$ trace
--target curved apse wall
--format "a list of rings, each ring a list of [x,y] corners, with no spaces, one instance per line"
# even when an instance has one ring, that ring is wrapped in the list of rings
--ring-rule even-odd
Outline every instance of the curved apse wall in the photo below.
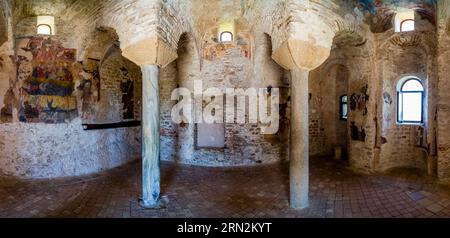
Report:
[[[117,167],[132,161],[140,157],[140,128],[125,128],[95,131],[84,131],[81,125],[81,120],[77,119],[68,124],[36,124],[14,123],[0,124],[0,173],[3,175],[24,178],[53,178],[85,175],[102,171]]]
[[[6,84],[0,84],[7,89],[2,91],[0,109],[0,175],[29,179],[52,178],[79,176],[103,171],[120,166],[139,158],[141,153],[141,132],[139,127],[87,131],[83,130],[82,124],[88,122],[93,124],[102,123],[113,123],[139,119],[138,101],[140,101],[140,95],[132,90],[139,87],[140,76],[136,76],[136,69],[128,64],[122,64],[120,60],[121,55],[117,54],[103,65],[94,65],[92,70],[74,59],[75,50],[63,47],[58,38],[52,37],[33,36],[16,39],[17,70],[18,75],[6,80]],[[97,116],[101,113],[110,113],[115,112],[114,121],[100,122]],[[107,91],[115,93],[107,106],[100,106],[100,96],[104,97]],[[109,77],[102,78],[102,85],[97,84],[100,70]],[[3,70],[15,67],[12,63],[4,64]],[[121,65],[115,65],[117,61]]]

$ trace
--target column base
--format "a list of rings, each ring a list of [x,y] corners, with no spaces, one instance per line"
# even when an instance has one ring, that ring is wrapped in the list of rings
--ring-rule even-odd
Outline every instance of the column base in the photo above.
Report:
[[[149,203],[145,203],[143,199],[139,199],[139,206],[145,209],[152,210],[156,210],[168,208],[167,207],[169,203],[169,200],[167,196],[164,196],[159,199],[159,200],[154,203],[150,204]]]
[[[296,204],[291,202],[290,207],[291,209],[296,210],[303,210],[309,208],[309,200],[307,200]]]

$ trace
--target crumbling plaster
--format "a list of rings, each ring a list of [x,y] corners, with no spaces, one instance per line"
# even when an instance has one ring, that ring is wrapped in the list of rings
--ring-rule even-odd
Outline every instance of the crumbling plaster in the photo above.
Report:
[[[350,110],[349,119],[349,128],[353,122],[364,131],[365,141],[350,139],[348,145],[349,161],[352,167],[361,171],[372,172],[384,171],[398,167],[410,167],[419,168],[433,176],[437,173],[436,140],[437,123],[436,118],[437,86],[437,63],[436,59],[437,45],[435,26],[426,20],[417,20],[417,31],[405,33],[396,33],[391,29],[383,33],[366,33],[363,41],[358,37],[353,37],[343,32],[335,37],[333,50],[329,59],[318,69],[320,73],[311,73],[312,110],[311,123],[320,125],[312,139],[322,147],[316,145],[312,151],[317,154],[330,154],[330,148],[336,146],[328,136],[333,127],[326,126],[330,118],[319,114],[329,109],[320,109],[324,102],[321,98],[321,92],[324,88],[317,85],[324,80],[336,80],[329,77],[331,70],[337,65],[341,65],[349,69],[349,95],[360,92],[360,88],[366,86],[367,90],[368,100],[365,104],[365,112]],[[423,126],[398,125],[396,118],[396,89],[399,79],[405,76],[414,76],[422,79],[426,88],[426,109],[425,122]],[[419,134],[422,128],[426,132],[418,144]],[[352,137],[350,129],[348,137]]]
[[[437,109],[438,130],[437,134],[438,146],[438,175],[440,179],[450,181],[450,78],[447,73],[450,72],[450,67],[448,63],[450,60],[450,0],[444,0],[439,2],[438,9],[438,39],[439,45],[438,52],[439,82],[438,87],[439,93]]]
[[[310,120],[317,140],[311,143],[313,154],[328,154],[332,146],[325,139],[322,113],[320,109],[321,85],[317,84],[337,61],[349,70],[348,85],[349,95],[369,96],[362,106],[362,110],[351,112],[347,126],[355,122],[359,131],[364,130],[365,141],[350,141],[348,147],[352,167],[365,171],[382,171],[399,166],[408,166],[437,171],[440,178],[444,180],[450,178],[448,119],[449,105],[447,67],[450,37],[449,25],[448,0],[439,1],[438,47],[434,38],[435,26],[424,19],[418,26],[418,32],[407,34],[397,34],[390,30],[374,34],[367,22],[367,13],[348,1],[328,0],[319,1],[295,0],[228,1],[182,0],[60,0],[18,1],[2,1],[2,9],[7,20],[8,40],[0,48],[3,66],[0,72],[0,107],[14,78],[14,66],[9,57],[14,55],[14,37],[32,34],[35,30],[31,24],[37,14],[50,14],[56,16],[59,38],[65,47],[77,50],[77,58],[82,64],[84,70],[89,69],[87,57],[103,59],[110,46],[120,47],[122,55],[136,72],[140,65],[155,64],[162,67],[161,75],[162,87],[161,123],[165,129],[161,133],[163,159],[171,160],[179,156],[183,163],[220,166],[227,165],[257,164],[262,159],[256,159],[261,155],[268,155],[266,162],[286,158],[286,152],[280,148],[289,143],[281,137],[262,138],[254,127],[240,128],[231,125],[227,127],[230,145],[222,151],[195,150],[195,126],[180,127],[172,124],[169,117],[170,101],[169,93],[177,86],[191,87],[190,81],[200,78],[206,84],[214,85],[213,74],[234,72],[240,86],[282,86],[289,96],[289,70],[299,68],[312,71],[310,89],[312,94]],[[33,124],[19,124],[17,116],[12,123],[0,125],[5,136],[17,130],[19,135],[8,140],[1,138],[0,142],[17,143],[8,159],[3,161],[5,173],[9,175],[32,177],[52,177],[78,175],[117,166],[128,161],[124,152],[118,153],[111,158],[115,163],[106,163],[100,148],[107,150],[116,144],[120,148],[131,148],[133,158],[139,154],[139,131],[134,129],[123,129],[127,139],[116,140],[112,136],[114,131],[84,133],[76,124],[81,120],[75,120],[66,125],[74,135],[63,139],[80,146],[82,152],[73,152],[73,161],[83,157],[76,155],[81,154],[92,159],[89,166],[84,167],[73,162],[67,162],[68,169],[60,170],[58,159],[47,163],[39,172],[21,163],[32,158],[43,160],[47,155],[56,156],[57,148],[51,146],[62,138],[51,139],[48,133],[55,133],[59,130],[48,130],[53,125]],[[394,84],[399,74],[393,66],[401,67],[404,54],[418,56],[420,62],[408,62],[402,74],[413,74],[426,79],[429,94],[426,127],[428,144],[426,153],[414,146],[414,128],[396,127],[392,120],[395,113],[392,106],[384,105],[383,95],[387,92],[395,99]],[[251,57],[246,59],[233,47],[223,59],[229,62],[227,67],[204,57],[204,40],[222,20],[231,18],[245,23],[249,37]],[[25,154],[20,151],[30,145],[26,139],[25,127],[46,135],[48,146],[43,146],[48,152],[37,151]],[[100,29],[108,29],[117,34],[113,41],[92,47],[91,43],[96,40],[96,32]],[[86,142],[82,137],[87,135],[97,138],[109,137],[98,149],[83,149]],[[185,32],[190,34],[189,53],[180,56],[180,39]],[[249,142],[267,149],[276,148],[277,153],[272,154],[253,148],[247,149],[242,145]],[[406,153],[396,155],[391,153],[396,147],[398,142]],[[236,86],[235,81],[226,79],[224,86]],[[236,137],[246,138],[240,144],[235,142]],[[61,131],[70,131],[63,125],[57,125]],[[81,72],[88,78],[92,77],[91,72]],[[251,157],[247,162],[239,159],[246,156]],[[268,77],[258,78],[262,71]],[[289,102],[285,108],[289,116]],[[247,62],[238,68],[238,62]],[[272,52],[266,53],[269,44]],[[213,158],[204,162],[203,157]],[[92,48],[98,48],[99,52],[93,52]]]

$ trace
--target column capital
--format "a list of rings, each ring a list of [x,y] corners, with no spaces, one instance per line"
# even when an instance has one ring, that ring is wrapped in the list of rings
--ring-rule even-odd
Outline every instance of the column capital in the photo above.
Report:
[[[285,41],[276,49],[273,52],[272,58],[280,65],[284,68],[288,70],[298,69],[302,69],[310,71],[318,67],[329,57],[331,49],[323,46],[316,45],[310,42],[293,38],[290,38]]]
[[[163,68],[178,58],[177,52],[158,37],[156,35],[155,37],[147,38],[143,40],[137,42],[122,49],[122,55],[133,62],[140,66],[147,65],[156,65]]]

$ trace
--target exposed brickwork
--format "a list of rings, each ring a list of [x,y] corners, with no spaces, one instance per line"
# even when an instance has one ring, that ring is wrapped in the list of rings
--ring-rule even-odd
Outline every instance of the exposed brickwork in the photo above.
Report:
[[[426,171],[428,161],[427,144],[422,145],[425,149],[420,148],[420,144],[416,143],[417,135],[420,126],[400,125],[397,122],[397,106],[398,102],[397,97],[398,83],[405,77],[412,76],[420,78],[425,87],[430,86],[437,80],[433,73],[434,69],[432,63],[435,53],[431,50],[435,43],[427,42],[426,35],[435,34],[432,30],[423,32],[405,33],[392,36],[386,36],[386,43],[380,50],[380,79],[383,101],[379,104],[383,112],[382,112],[380,133],[382,138],[380,144],[381,148],[380,159],[378,163],[379,168],[383,170],[395,167],[413,167],[420,168]],[[425,123],[426,128],[434,122],[435,118],[433,107],[436,100],[436,92],[432,90],[432,87],[428,87],[427,94],[427,101]],[[410,46],[401,46],[396,39],[402,39],[401,42],[410,42]],[[435,132],[431,129],[426,132],[434,138]]]
[[[347,144],[350,149],[348,156],[353,167],[366,171],[384,171],[391,168],[400,167],[412,167],[419,168],[432,174],[436,174],[436,142],[435,137],[437,89],[436,44],[434,28],[428,21],[418,19],[416,23],[417,31],[406,33],[395,33],[391,30],[377,34],[357,48],[353,45],[357,39],[350,35],[338,34],[335,39],[336,48],[331,52],[331,56],[323,66],[311,73],[311,85],[310,89],[312,98],[310,103],[311,133],[310,140],[312,145],[312,152],[319,154],[332,154],[336,141],[343,143],[346,137],[352,138],[351,123],[354,122],[359,134],[364,129],[365,141],[351,139]],[[425,122],[423,126],[397,125],[397,84],[401,78],[406,76],[414,76],[422,79],[427,91],[426,100]],[[334,105],[339,101],[335,92],[342,84],[333,84],[339,77],[335,70],[336,66],[344,67],[348,72],[348,86],[349,106],[351,106],[352,94],[358,97],[363,96],[362,92],[366,91],[367,101],[358,105],[356,110],[350,110],[347,137],[345,132],[341,131],[341,136],[335,137],[341,129],[346,128],[345,124],[337,125],[336,114],[337,109]]]
[[[160,117],[161,137],[160,137],[162,149],[161,154],[161,160],[174,160],[177,155],[177,144],[178,126],[172,121],[172,117],[171,115],[173,106],[175,105],[176,101],[172,101],[171,97],[173,90],[177,88],[177,76],[176,61],[165,68],[161,71],[160,94],[161,105],[160,112]]]
[[[448,63],[450,59],[450,21],[449,23],[450,15],[450,1],[444,0],[439,3],[442,10],[439,16],[439,30],[438,34],[439,40],[439,55],[438,59],[439,67],[439,100],[437,108],[438,114],[438,167],[439,177],[444,180],[450,181],[450,78],[448,74],[450,67]]]
[[[125,120],[133,120],[140,117],[141,111],[140,101],[141,99],[141,72],[139,67],[122,56],[120,50],[117,49],[104,60],[99,71],[100,75],[100,96],[99,101],[96,105],[95,122],[98,123],[119,122]],[[133,92],[133,101],[129,103],[133,105],[132,118],[124,118],[125,109],[124,107],[123,98],[127,92],[121,86],[126,84],[131,88],[131,92]]]
[[[433,175],[437,172],[443,180],[450,178],[448,119],[448,97],[447,68],[449,41],[448,0],[439,1],[438,9],[426,7],[417,12],[416,31],[402,34],[394,33],[387,23],[391,19],[379,8],[372,9],[362,3],[356,8],[353,1],[337,2],[332,0],[316,1],[241,1],[195,0],[191,1],[177,0],[104,0],[100,1],[78,0],[50,0],[22,1],[6,0],[1,5],[0,29],[6,29],[0,37],[0,50],[0,109],[6,104],[11,105],[8,112],[12,117],[12,130],[6,124],[4,131],[21,131],[22,125],[17,125],[20,113],[19,88],[14,61],[17,57],[14,52],[15,38],[34,35],[36,31],[36,15],[54,14],[59,40],[65,48],[77,50],[76,70],[80,72],[76,81],[78,91],[74,92],[80,121],[92,123],[114,122],[132,118],[140,120],[140,70],[138,66],[120,56],[119,48],[124,49],[142,40],[157,37],[173,51],[178,51],[178,60],[161,70],[161,122],[162,158],[166,160],[179,160],[183,163],[214,166],[268,163],[286,159],[289,140],[289,73],[272,60],[272,54],[289,39],[299,41],[332,50],[329,60],[311,75],[310,124],[310,152],[317,155],[332,154],[336,145],[348,149],[350,161],[353,167],[367,172],[382,171],[395,167],[416,167]],[[259,135],[259,125],[225,125],[225,147],[218,150],[196,147],[196,127],[192,124],[177,126],[171,122],[170,111],[174,103],[170,97],[173,89],[180,85],[191,89],[194,79],[203,80],[204,86],[237,87],[279,87],[283,91],[281,106],[283,113],[280,133],[271,137]],[[401,76],[413,74],[423,79],[427,89],[427,114],[423,127],[396,125],[396,83]],[[347,124],[337,120],[339,94],[345,93],[347,87],[348,95],[357,98],[357,109],[351,110]],[[236,43],[223,45],[217,43],[218,29],[225,18],[234,20]],[[122,87],[133,81],[133,97],[123,93]],[[180,40],[185,32],[189,34],[188,51],[183,52],[184,42]],[[335,72],[334,65],[340,65],[349,72],[341,74]],[[135,142],[125,141],[122,146],[134,145],[133,151],[140,150]],[[130,138],[140,138],[138,131],[130,130]],[[420,130],[424,131],[421,146],[417,142]],[[438,12],[438,22],[432,19]],[[337,75],[343,75],[336,84]],[[126,106],[127,102],[133,102],[133,106]],[[36,131],[41,131],[43,127],[37,126]],[[71,144],[81,144],[78,139]],[[132,116],[125,110],[133,110]]]
[[[14,70],[14,61],[19,57],[15,56],[14,45],[13,37],[33,36],[36,32],[35,17],[28,18],[24,17],[13,31],[9,30],[10,40],[6,43],[0,46],[0,53],[2,61],[0,84],[0,99],[2,108],[7,104],[11,105],[11,112],[12,118],[6,120],[11,123],[0,125],[0,146],[5,154],[2,156],[0,174],[28,178],[47,178],[84,175],[109,169],[122,165],[140,157],[140,147],[141,135],[140,128],[129,128],[101,131],[83,131],[81,123],[113,123],[122,121],[125,115],[124,96],[121,87],[125,81],[133,81],[133,108],[134,119],[140,120],[141,77],[140,68],[122,57],[119,50],[106,52],[116,43],[113,36],[89,48],[92,52],[81,62],[74,63],[73,72],[76,90],[73,92],[79,112],[79,117],[70,122],[57,126],[38,124],[19,124],[19,100],[15,99],[19,94],[20,86]],[[56,25],[58,35],[51,39],[56,42],[61,42],[63,46],[75,45],[73,31],[69,31],[66,20],[56,16]],[[85,87],[79,87],[88,80],[93,80],[95,73],[103,83],[101,91],[92,86],[91,91],[84,95]],[[39,7],[55,8],[55,16],[66,7],[59,5],[50,5],[44,4]],[[92,108],[96,116],[86,114],[88,108]],[[25,71],[20,70],[19,78],[24,79]],[[95,94],[89,100],[84,96]],[[92,54],[97,49],[100,53]],[[93,68],[91,61],[96,61]],[[101,95],[105,96],[102,102]],[[83,106],[89,103],[89,107]],[[26,151],[20,148],[28,148]]]

